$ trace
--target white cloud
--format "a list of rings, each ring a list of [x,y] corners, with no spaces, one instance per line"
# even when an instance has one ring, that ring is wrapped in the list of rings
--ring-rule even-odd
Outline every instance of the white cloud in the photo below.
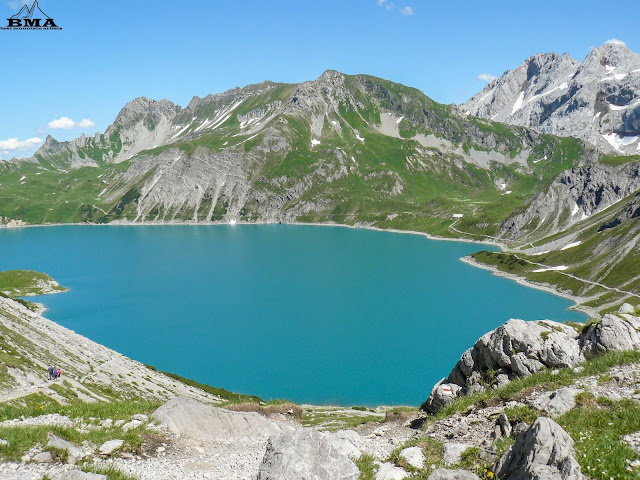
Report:
[[[494,75],[487,73],[480,73],[477,78],[480,80],[488,83],[498,78]]]
[[[83,118],[81,121],[76,124],[78,127],[83,128],[89,128],[95,126],[95,123],[92,121],[88,119]]]
[[[89,128],[95,125],[95,123],[88,119],[83,118],[80,122],[74,122],[71,118],[67,117],[61,117],[61,118],[48,122],[47,127],[50,129],[61,129],[84,128]]]
[[[613,38],[606,41],[605,44],[610,44],[626,46],[626,44],[625,42],[618,39]]]
[[[0,150],[7,151],[21,150],[25,150],[36,147],[44,141],[38,137],[35,137],[20,141],[16,138],[10,138],[6,140],[0,140]]]
[[[414,14],[413,8],[409,6],[405,6],[400,9],[400,11],[401,15],[406,16],[413,16]]]

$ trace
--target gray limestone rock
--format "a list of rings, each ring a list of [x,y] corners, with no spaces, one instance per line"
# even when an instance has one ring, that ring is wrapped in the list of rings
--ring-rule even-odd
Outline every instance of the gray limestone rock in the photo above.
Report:
[[[539,410],[543,411],[553,417],[561,415],[572,409],[576,403],[575,398],[583,390],[567,387],[563,387],[555,391],[543,393],[532,402],[532,406]]]
[[[237,440],[249,440],[263,438],[282,433],[282,429],[274,422],[254,412],[236,412],[204,404],[192,399],[184,397],[178,397],[171,400],[156,410],[152,416],[173,433],[199,439],[206,439],[226,441]]]
[[[125,440],[117,439],[113,439],[115,440],[110,440],[102,444],[99,448],[99,453],[102,455],[111,455],[123,446]]]
[[[80,449],[70,442],[64,440],[54,434],[50,433],[48,437],[49,439],[47,445],[48,446],[68,451],[69,463],[74,464],[79,460],[85,457],[85,454]]]
[[[640,164],[627,164],[616,166],[601,164],[595,164],[568,169],[556,177],[548,188],[540,191],[523,211],[507,219],[500,227],[500,236],[513,239],[523,237],[535,225],[536,234],[556,232],[565,229],[577,222],[603,210],[630,195],[640,188]],[[631,206],[628,216],[633,216],[637,209]]]
[[[624,319],[617,316],[608,314],[603,317],[601,321],[590,325],[582,334],[580,340],[580,346],[585,356],[590,357],[609,351],[628,350],[640,349],[640,335],[637,329],[640,328],[640,319],[626,314]]]
[[[640,132],[640,104],[637,100],[640,96],[640,55],[634,53],[623,44],[615,42],[607,42],[602,46],[592,50],[581,64],[566,54],[560,56],[555,53],[534,55],[514,70],[508,71],[485,87],[483,91],[474,96],[460,107],[465,113],[493,120],[531,128],[539,132],[580,138],[609,152],[630,154],[637,152]]]
[[[36,463],[53,463],[53,458],[50,452],[41,452],[32,457],[32,461]]]
[[[495,477],[504,480],[584,480],[580,467],[574,457],[574,441],[555,421],[545,417],[539,417],[526,432],[522,434],[497,463],[494,468]]]
[[[86,472],[83,472],[79,470],[73,470],[61,472],[54,476],[51,480],[107,480],[108,477],[105,475]]]
[[[435,413],[445,406],[453,403],[458,396],[462,393],[462,387],[453,383],[446,383],[445,379],[443,379],[435,385],[429,397],[422,406],[424,410],[430,413]]]
[[[376,480],[402,480],[408,477],[408,473],[404,469],[397,467],[391,463],[381,463],[375,475]]]
[[[619,308],[618,313],[621,314],[628,314],[633,315],[635,312],[635,308],[631,305],[627,303],[625,303]]]
[[[451,443],[445,443],[444,446],[443,457],[443,461],[445,465],[455,465],[461,462],[462,454],[471,446],[463,443]]]
[[[284,433],[270,438],[257,476],[257,480],[278,480],[286,478],[292,480],[358,480],[360,473],[358,467],[348,457],[337,450],[328,438],[317,431],[312,429],[299,429],[292,432]]]
[[[481,480],[478,476],[468,471],[464,470],[435,469],[428,478],[428,480]]]
[[[420,448],[416,446],[412,447],[406,448],[399,453],[399,457],[405,459],[408,464],[415,468],[420,469],[424,468],[425,457],[424,454]]]
[[[486,370],[496,370],[495,386],[499,387],[503,386],[514,377],[528,376],[544,368],[571,367],[583,359],[578,340],[578,333],[574,328],[564,324],[546,320],[530,322],[515,319],[511,319],[503,325],[481,337],[472,348],[466,351],[447,378],[435,385],[429,397],[421,407],[429,413],[434,413],[455,400],[459,395],[480,390],[479,381]]]

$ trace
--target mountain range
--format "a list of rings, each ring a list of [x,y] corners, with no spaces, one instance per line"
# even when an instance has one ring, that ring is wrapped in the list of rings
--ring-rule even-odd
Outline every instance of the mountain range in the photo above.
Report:
[[[580,138],[609,153],[640,154],[640,56],[620,42],[612,41],[592,50],[582,63],[565,54],[550,53],[533,55],[517,68],[506,72],[459,107],[468,114],[533,129],[539,132]]]
[[[615,81],[619,68],[632,69],[637,56],[620,45],[607,44],[593,51],[581,66],[566,56],[536,56],[528,65],[509,72],[461,107],[437,103],[418,90],[368,75],[347,75],[329,70],[315,80],[296,84],[266,82],[192,100],[185,108],[166,100],[156,101],[141,97],[127,103],[104,133],[60,143],[49,136],[33,157],[0,164],[0,214],[2,222],[17,221],[33,224],[81,222],[86,223],[234,223],[238,222],[327,223],[425,232],[433,235],[499,242],[520,260],[478,255],[475,260],[579,297],[585,308],[603,309],[639,293],[640,283],[631,273],[619,273],[638,263],[636,199],[639,157],[616,152],[601,133],[605,143],[547,133],[540,125],[513,125],[510,116],[499,117],[520,101],[523,113],[552,99],[558,79],[566,79],[574,98],[548,116],[547,123],[573,125],[589,108],[569,108],[597,89],[638,78],[634,71]],[[632,137],[634,122],[627,116],[638,109],[617,110],[610,108],[601,119],[620,123],[612,134]],[[495,99],[473,117],[471,102],[483,96]],[[587,71],[604,72],[610,67],[614,80],[587,77]],[[622,103],[622,95],[605,101]],[[599,57],[599,67],[588,67]]]

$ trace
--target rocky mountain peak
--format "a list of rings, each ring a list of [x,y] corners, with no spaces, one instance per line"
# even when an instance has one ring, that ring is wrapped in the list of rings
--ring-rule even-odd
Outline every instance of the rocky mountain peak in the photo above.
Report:
[[[462,110],[468,114],[533,129],[541,133],[578,137],[608,152],[631,154],[640,153],[640,56],[620,42],[608,42],[590,52],[583,62],[578,62],[567,54],[559,56],[555,53],[533,55],[515,69],[506,72],[461,106]]]

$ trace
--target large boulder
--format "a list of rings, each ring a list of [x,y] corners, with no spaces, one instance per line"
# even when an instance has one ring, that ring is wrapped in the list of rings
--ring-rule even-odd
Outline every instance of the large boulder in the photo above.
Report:
[[[156,410],[152,416],[173,433],[203,440],[236,441],[250,441],[279,434],[283,431],[278,424],[254,412],[236,412],[204,404],[192,399],[184,397],[178,397],[171,400]]]
[[[511,319],[503,325],[481,337],[474,346],[466,351],[446,379],[441,380],[434,388],[422,407],[429,413],[434,413],[455,400],[458,396],[483,389],[488,380],[485,374],[488,370],[496,371],[494,387],[500,387],[515,377],[526,377],[545,368],[571,367],[583,360],[579,342],[579,334],[575,328],[564,324],[547,320],[529,322],[515,319]]]
[[[270,438],[257,476],[257,480],[278,480],[282,479],[295,480],[357,480],[360,475],[359,469],[352,460],[338,450],[327,436],[313,429],[299,429],[292,432],[286,432]]]
[[[636,317],[626,314],[621,318],[615,315],[608,314],[603,317],[601,321],[593,323],[587,327],[580,337],[580,346],[585,357],[592,357],[609,351],[626,350],[636,350],[640,349],[640,335],[638,331],[640,328],[640,319]]]
[[[504,480],[584,480],[580,467],[574,457],[574,443],[572,438],[552,419],[540,416],[527,431],[520,435],[516,441],[495,465],[494,469],[495,477]]]
[[[454,402],[458,396],[462,394],[463,389],[459,385],[446,382],[446,379],[443,379],[434,386],[428,399],[423,403],[422,408],[429,413],[436,413],[445,406]]]
[[[618,313],[621,314],[628,314],[633,315],[635,312],[635,308],[631,305],[627,303],[625,303],[619,308]]]

